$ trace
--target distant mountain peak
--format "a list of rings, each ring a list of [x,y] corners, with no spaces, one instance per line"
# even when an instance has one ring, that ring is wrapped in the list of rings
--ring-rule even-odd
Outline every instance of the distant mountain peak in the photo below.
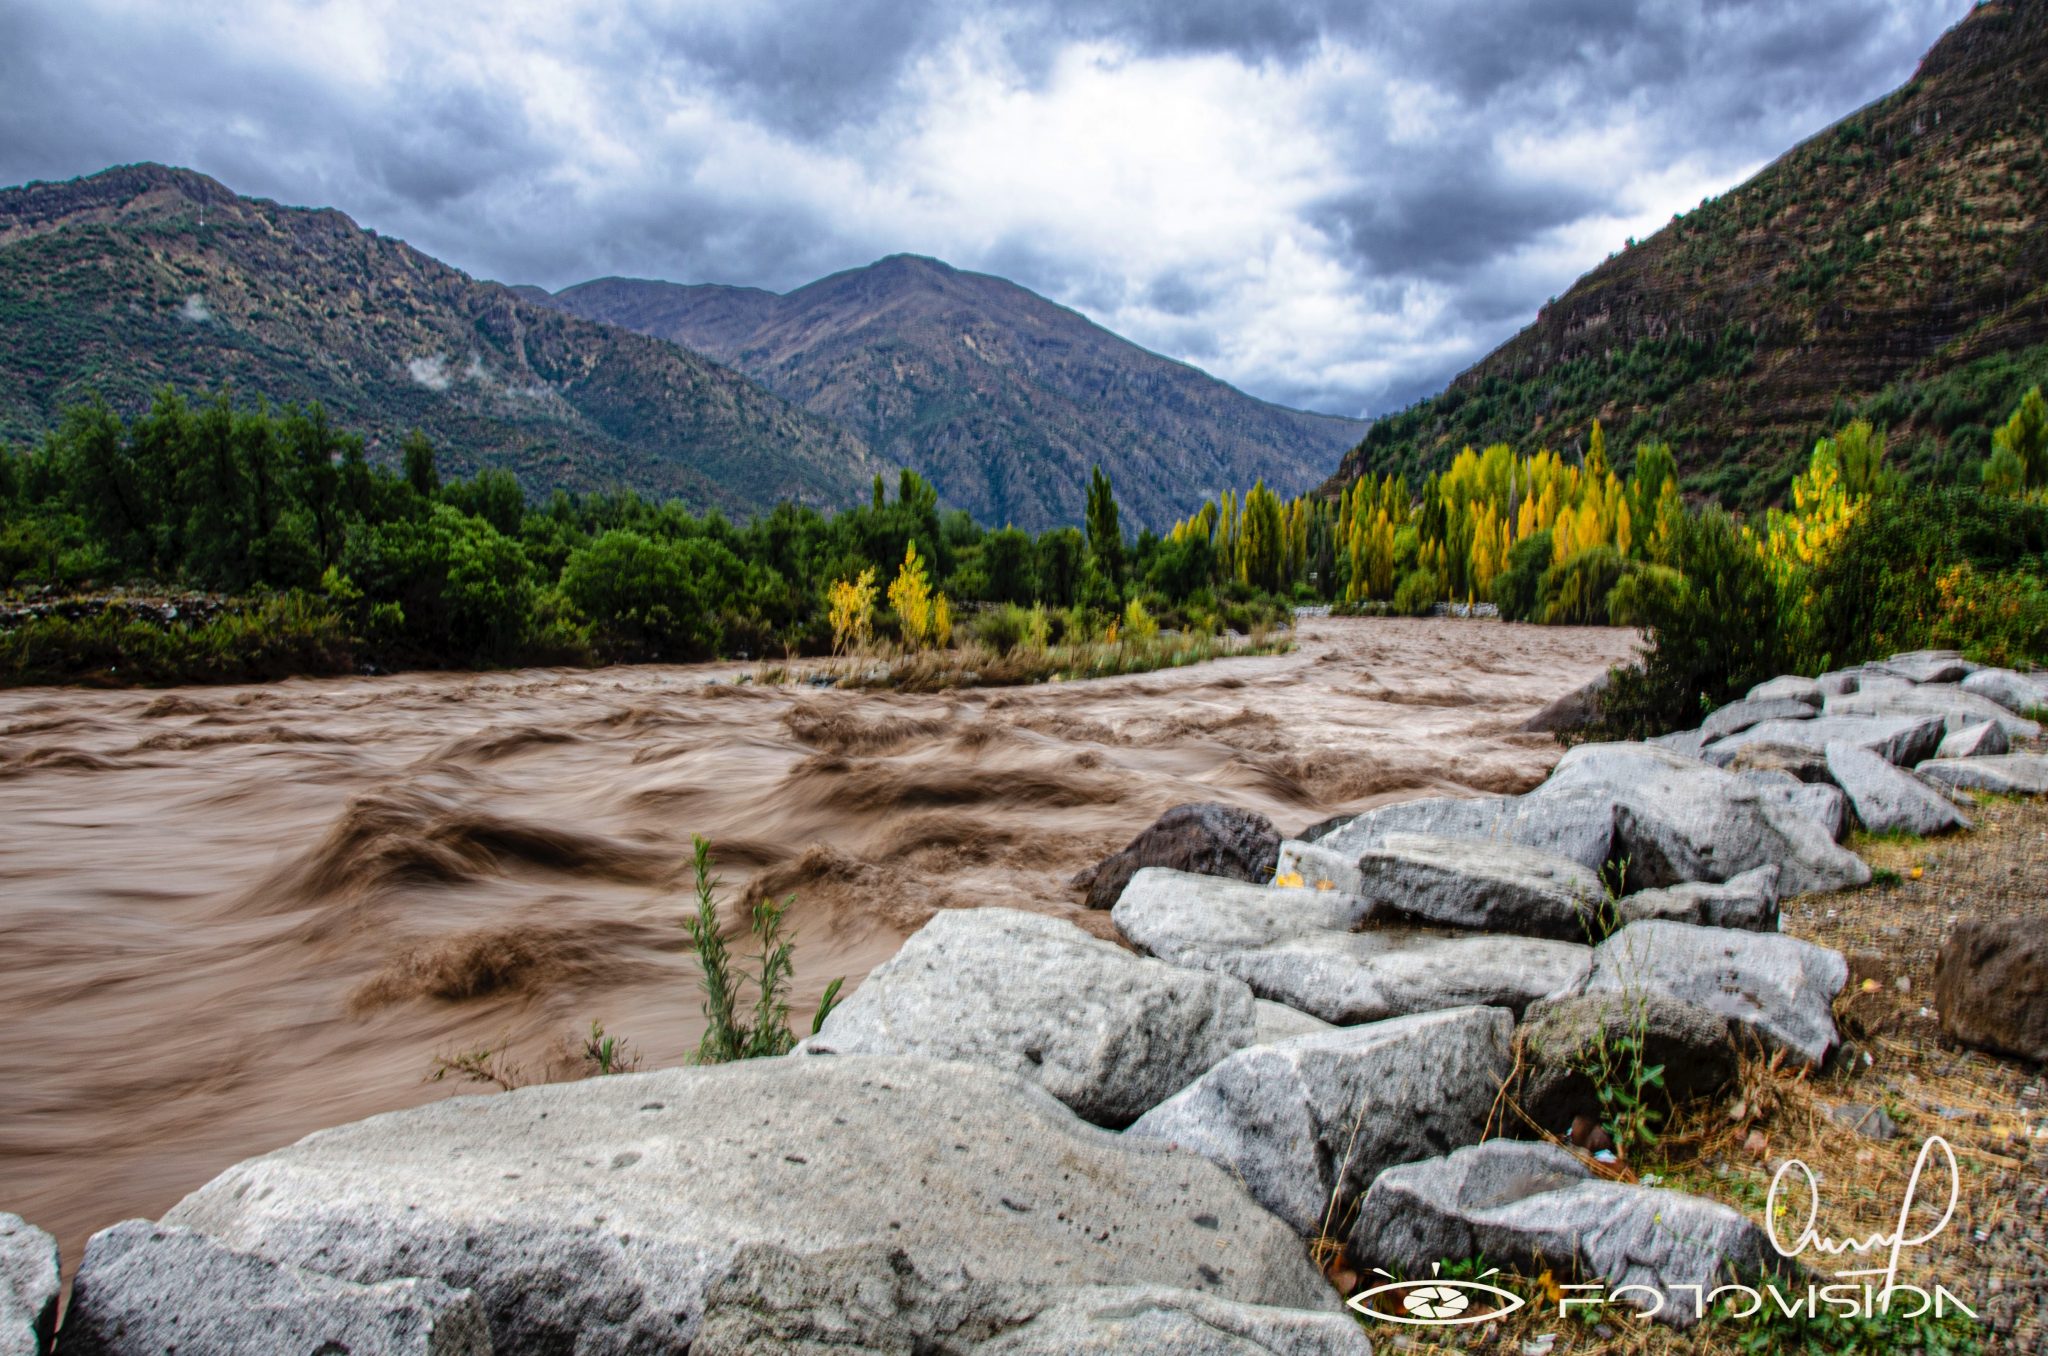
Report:
[[[780,395],[857,431],[885,461],[909,466],[932,479],[946,502],[969,509],[981,522],[1037,529],[1080,521],[1088,474],[1098,464],[1110,473],[1130,523],[1161,530],[1215,494],[1259,480],[1289,494],[1314,486],[1366,427],[1362,422],[1296,411],[1261,402],[1186,364],[1152,353],[1014,282],[915,254],[894,254],[779,294],[758,289],[601,279],[563,289],[552,302],[580,315],[666,338],[734,365]]]

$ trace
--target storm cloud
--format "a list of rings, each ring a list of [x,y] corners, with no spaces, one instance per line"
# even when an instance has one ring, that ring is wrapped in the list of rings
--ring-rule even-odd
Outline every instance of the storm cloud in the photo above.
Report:
[[[899,251],[1010,276],[1132,338],[1274,400],[1348,414],[1385,412],[1429,392],[1513,332],[1585,269],[1910,76],[1920,55],[1970,0],[1438,0],[1136,0],[1079,6],[1040,0],[696,0],[311,4],[226,0],[205,7],[116,0],[15,0],[0,10],[0,183],[66,178],[141,159],[192,166],[246,193],[338,209],[477,275],[554,287],[609,274],[786,288]]]

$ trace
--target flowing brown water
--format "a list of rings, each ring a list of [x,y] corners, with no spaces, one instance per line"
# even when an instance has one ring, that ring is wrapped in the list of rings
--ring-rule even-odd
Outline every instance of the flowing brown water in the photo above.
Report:
[[[682,940],[692,834],[712,838],[731,892],[795,893],[799,1003],[805,1017],[831,976],[857,981],[938,909],[1002,905],[1053,913],[1109,935],[1065,882],[1175,803],[1211,798],[1259,809],[1289,833],[1335,812],[1423,794],[1520,791],[1540,780],[1560,751],[1549,738],[1513,733],[1532,710],[1630,653],[1632,634],[1467,621],[1307,620],[1296,652],[1126,678],[924,697],[733,685],[739,665],[416,675],[149,692],[26,690],[0,694],[0,1203],[58,1235],[69,1272],[90,1232],[125,1217],[155,1216],[226,1166],[321,1127],[470,1090],[422,1081],[436,1054],[498,1041],[535,1077],[564,1067],[563,1041],[599,1019],[657,1066],[682,1062],[702,1030],[694,966]]]

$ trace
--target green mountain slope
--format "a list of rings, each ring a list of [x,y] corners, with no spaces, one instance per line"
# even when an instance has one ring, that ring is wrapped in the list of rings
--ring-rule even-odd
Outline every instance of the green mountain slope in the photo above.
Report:
[[[1257,400],[1191,367],[1150,352],[1015,284],[916,256],[896,256],[780,294],[754,289],[607,278],[564,289],[553,301],[577,314],[666,338],[734,365],[779,394],[856,432],[885,460],[914,468],[934,482],[944,499],[990,524],[1011,523],[1032,530],[1081,521],[1090,467],[1099,463],[1111,476],[1129,522],[1162,529],[1224,489],[1246,487],[1261,477],[1285,495],[1316,485],[1366,427],[1358,421],[1288,409]]]
[[[704,505],[756,510],[782,498],[837,505],[860,496],[876,467],[860,440],[729,370],[672,344],[577,318],[446,266],[400,242],[360,229],[339,211],[298,209],[241,197],[196,172],[139,164],[64,183],[41,183],[0,191],[0,439],[33,440],[67,407],[97,391],[121,410],[136,410],[165,382],[190,392],[230,382],[241,393],[280,402],[320,400],[342,426],[365,432],[375,455],[392,456],[408,428],[424,428],[456,471],[491,465],[513,470],[531,492],[627,486]]]
[[[2048,374],[2048,0],[2009,0],[1982,5],[1935,45],[1910,83],[1797,147],[1736,190],[1705,204],[1590,272],[1520,333],[1432,398],[1375,424],[1336,477],[1441,466],[1463,446],[1507,442],[1520,451],[1580,448],[1595,416],[1623,456],[1642,438],[1671,441],[1689,488],[1750,506],[1777,498],[1823,431],[1858,413],[1890,425],[1895,458],[1929,479],[1965,475],[1988,448],[1988,426],[2008,412],[2026,385]]]

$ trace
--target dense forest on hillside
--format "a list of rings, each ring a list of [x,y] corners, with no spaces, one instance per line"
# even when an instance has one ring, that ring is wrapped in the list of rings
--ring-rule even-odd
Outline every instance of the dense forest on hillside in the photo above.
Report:
[[[1601,420],[1624,463],[1635,446],[1654,441],[1673,449],[1686,492],[1748,510],[1783,502],[1813,440],[1861,417],[1889,430],[1894,467],[1923,484],[1970,484],[1991,451],[1990,435],[2027,389],[2048,379],[2048,166],[2048,5],[1983,3],[1932,49],[1911,82],[1790,151],[1745,184],[1682,214],[1647,240],[1633,241],[1544,308],[1534,322],[1435,396],[1378,420],[1346,459],[1332,488],[1361,477],[1442,471],[1463,447],[1505,443],[1524,455],[1546,446],[1583,455],[1593,420]]]

